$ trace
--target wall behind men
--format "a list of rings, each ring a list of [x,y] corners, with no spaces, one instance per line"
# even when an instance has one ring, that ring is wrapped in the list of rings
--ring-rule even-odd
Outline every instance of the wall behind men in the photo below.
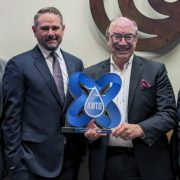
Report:
[[[86,67],[90,65],[94,64],[109,56],[108,50],[106,47],[105,40],[98,30],[92,18],[89,6],[89,0],[39,0],[0,0],[0,22],[1,26],[0,31],[0,57],[6,60],[17,54],[30,49],[35,46],[36,42],[31,27],[33,23],[33,19],[34,15],[37,11],[43,7],[50,6],[54,6],[58,8],[62,13],[64,18],[64,22],[66,26],[64,38],[61,47],[65,50],[70,52],[78,56],[83,59]],[[178,90],[180,89],[180,74],[179,70],[180,64],[180,45],[178,44],[175,48],[164,54],[157,53],[155,54],[146,52],[142,53],[136,52],[136,53],[148,58],[165,63],[168,71],[169,77],[171,81],[176,95]],[[162,18],[163,16],[154,11],[149,5],[148,7],[147,1],[141,0],[135,2],[138,9],[147,16],[154,18]],[[121,13],[117,5],[117,0],[104,0],[105,9],[110,19],[116,16],[121,14]],[[165,0],[171,2],[177,1],[175,0]]]

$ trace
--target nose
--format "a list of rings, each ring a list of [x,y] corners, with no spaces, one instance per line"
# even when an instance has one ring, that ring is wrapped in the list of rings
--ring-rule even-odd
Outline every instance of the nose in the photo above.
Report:
[[[48,35],[53,35],[54,33],[52,29],[53,28],[49,28],[48,33]]]
[[[124,37],[122,37],[121,41],[118,43],[122,45],[127,44],[127,43]]]

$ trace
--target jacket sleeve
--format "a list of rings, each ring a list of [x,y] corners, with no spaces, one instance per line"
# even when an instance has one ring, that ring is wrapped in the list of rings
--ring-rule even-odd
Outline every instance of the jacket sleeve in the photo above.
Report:
[[[17,65],[13,60],[10,60],[7,65],[5,71],[3,79],[2,87],[3,97],[3,108],[1,120],[2,122],[2,129],[3,139],[5,154],[5,158],[7,163],[7,167],[11,168],[16,166],[20,160],[21,150],[21,131],[24,101],[24,97],[25,89],[24,87],[22,74],[19,67]]]

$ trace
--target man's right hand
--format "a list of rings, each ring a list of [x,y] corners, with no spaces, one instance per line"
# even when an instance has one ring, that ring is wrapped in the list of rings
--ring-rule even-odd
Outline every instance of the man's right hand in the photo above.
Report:
[[[100,132],[100,128],[95,124],[94,120],[92,120],[88,123],[87,128],[87,130],[84,134],[87,139],[91,141],[93,141],[99,138],[100,137],[108,135]]]

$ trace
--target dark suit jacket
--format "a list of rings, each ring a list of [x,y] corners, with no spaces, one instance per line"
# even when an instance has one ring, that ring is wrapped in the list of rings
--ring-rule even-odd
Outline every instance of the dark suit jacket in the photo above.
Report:
[[[177,110],[178,120],[178,124],[174,129],[173,134],[171,138],[171,148],[173,157],[172,161],[173,159],[173,164],[174,170],[177,175],[179,178],[180,180],[180,91],[178,92],[177,103]]]
[[[66,109],[73,99],[68,91],[64,105],[61,101],[53,78],[45,61],[45,60],[37,45],[34,49],[14,57],[9,61],[6,67],[3,80],[3,92],[4,96],[3,99],[4,107],[2,115],[2,123],[3,137],[5,148],[5,152],[7,164],[8,167],[22,168],[26,168],[35,174],[45,177],[56,177],[60,172],[62,167],[64,147],[64,135],[60,132],[61,124],[64,124]],[[61,51],[66,63],[68,72],[69,75],[76,71],[82,71],[83,67],[82,61],[74,56],[73,56],[63,51]],[[72,152],[78,163],[81,155],[82,139],[79,140],[78,135],[67,135],[66,139],[71,146]]]
[[[1,117],[2,103],[2,78],[3,76],[6,63],[7,62],[1,59],[0,60],[0,115]],[[2,149],[1,134],[1,130],[0,132],[0,180],[2,178],[3,174],[3,169],[4,163],[2,153]]]
[[[7,62],[1,59],[0,60],[0,102],[2,102],[2,78],[3,76],[6,63]],[[0,107],[0,113],[1,115],[2,106],[1,104]]]
[[[180,168],[180,90],[178,93],[177,103],[177,107],[178,119],[178,125],[176,129],[177,131],[177,135],[176,133],[177,137],[177,142],[176,140],[177,150],[178,164],[179,170]],[[180,172],[179,173],[180,175]]]
[[[172,168],[170,162],[170,156],[168,140],[166,135],[166,131],[167,132],[175,126],[177,122],[175,101],[172,87],[167,76],[167,73],[164,65],[157,62],[149,61],[135,55],[132,66],[131,74],[129,91],[128,108],[128,123],[138,124],[141,126],[145,134],[145,139],[143,140],[139,138],[134,139],[133,143],[135,151],[135,157],[137,161],[138,167],[142,180],[168,180],[172,179]],[[106,149],[108,141],[108,137],[104,137],[97,140],[90,144],[90,161],[89,159],[90,167],[90,176],[91,180],[102,180],[105,168],[106,153]],[[110,71],[110,59],[104,61],[85,70],[85,72],[92,76],[95,79],[99,78],[102,75]],[[150,88],[141,88],[141,82],[143,78],[150,84]],[[98,173],[95,172],[98,170]]]

